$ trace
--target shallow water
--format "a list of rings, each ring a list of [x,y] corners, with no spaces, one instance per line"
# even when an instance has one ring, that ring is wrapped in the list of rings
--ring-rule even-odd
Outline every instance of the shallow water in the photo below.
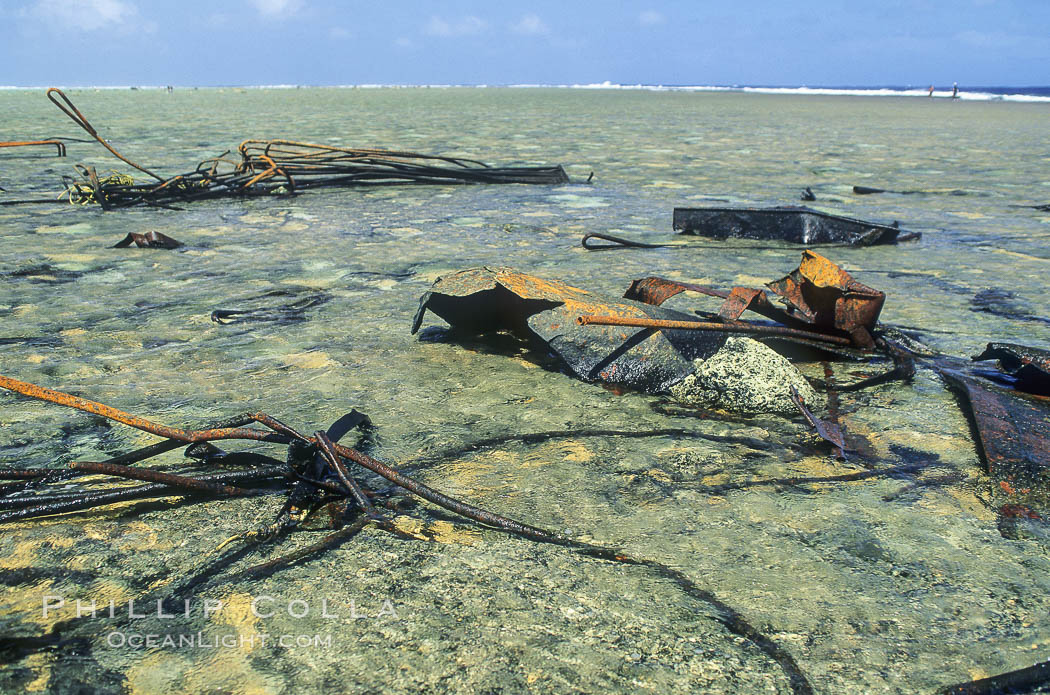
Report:
[[[594,253],[578,246],[586,231],[620,234],[653,242],[671,240],[671,210],[675,205],[792,203],[807,185],[819,198],[813,207],[924,232],[920,243],[823,252],[863,282],[888,292],[883,321],[920,330],[928,345],[958,356],[973,355],[992,339],[1047,346],[1050,215],[1018,206],[1050,203],[1050,110],[1046,105],[836,97],[527,89],[68,91],[100,132],[129,158],[171,175],[249,139],[273,137],[468,156],[499,164],[563,164],[576,183],[563,186],[398,187],[310,192],[295,198],[198,203],[183,210],[100,210],[67,206],[0,207],[0,374],[72,392],[169,424],[194,426],[248,410],[264,410],[305,431],[319,430],[353,407],[370,414],[381,436],[376,454],[444,492],[538,526],[563,531],[677,569],[793,658],[816,693],[918,692],[1030,665],[1050,657],[1050,561],[1045,544],[1002,538],[966,418],[937,376],[922,368],[911,385],[891,384],[844,397],[845,428],[867,440],[868,455],[837,463],[796,418],[735,418],[677,410],[660,397],[614,393],[561,374],[549,360],[511,341],[455,340],[428,314],[421,337],[408,334],[418,297],[443,273],[475,265],[506,265],[618,297],[634,278],[655,274],[714,286],[757,285],[795,268],[802,247],[695,239],[686,247]],[[269,498],[179,505],[141,503],[5,526],[0,537],[0,635],[6,636],[2,691],[195,692],[373,691],[538,692],[791,692],[790,677],[766,649],[725,627],[723,611],[650,568],[619,565],[497,533],[418,505],[402,523],[431,531],[438,541],[406,540],[372,528],[334,550],[265,578],[206,588],[189,616],[128,618],[126,601],[161,596],[174,577],[191,572],[232,534],[267,523],[281,503]],[[79,412],[0,393],[0,465],[43,466],[104,458],[154,439]],[[0,151],[0,184],[7,199],[57,193],[73,162],[129,171],[95,144],[70,143],[67,160],[32,150]],[[2,139],[80,134],[37,92],[2,92]],[[274,289],[282,302],[315,298],[301,322],[218,325],[208,320],[212,310],[257,305]],[[112,634],[192,634],[245,636],[233,647],[114,647]],[[188,245],[177,251],[107,248],[130,232],[162,231]],[[247,555],[234,570],[318,540],[314,531]],[[919,462],[920,471],[837,483],[823,478]],[[117,603],[116,618],[75,619],[77,600]],[[986,289],[1008,292],[995,313],[974,310],[973,297]],[[275,646],[277,635],[323,636],[320,646]],[[845,382],[883,367],[842,363],[835,372]],[[679,295],[670,306],[714,310],[716,300]],[[274,617],[255,617],[248,607],[259,596],[273,597]],[[918,193],[854,196],[853,184]],[[42,616],[43,596],[63,596],[67,606]],[[67,641],[55,647],[25,639],[58,633]],[[204,599],[225,601],[221,612],[202,616]],[[295,599],[309,601],[307,616],[288,615]],[[674,429],[679,434],[612,436]],[[177,451],[157,461],[180,464]]]

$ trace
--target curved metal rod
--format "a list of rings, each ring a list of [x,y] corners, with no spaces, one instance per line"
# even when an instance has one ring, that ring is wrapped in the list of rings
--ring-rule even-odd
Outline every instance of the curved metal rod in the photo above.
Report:
[[[0,388],[4,388],[26,396],[80,410],[113,420],[140,430],[166,438],[191,443],[224,439],[242,439],[282,443],[288,443],[289,439],[286,435],[239,427],[232,427],[193,431],[161,425],[100,403],[0,375]],[[262,422],[266,417],[261,414],[252,414],[251,419]]]
[[[59,88],[49,88],[46,93],[49,100],[73,121],[107,149],[115,156],[131,166],[151,176],[159,181],[164,182],[164,178],[124,157],[105,141],[97,132],[86,118]],[[59,102],[59,97],[65,104]]]
[[[14,141],[0,142],[0,148],[11,147],[36,146],[41,146],[54,145],[57,149],[57,156],[62,157],[66,157],[66,149],[64,143],[56,139],[46,139],[48,140],[28,141]]]
[[[653,244],[635,241],[610,235],[599,233],[586,233],[581,240],[581,245],[588,250],[602,250],[618,248],[662,248],[681,244]],[[601,244],[587,243],[592,239],[598,239],[611,242],[611,244]]]

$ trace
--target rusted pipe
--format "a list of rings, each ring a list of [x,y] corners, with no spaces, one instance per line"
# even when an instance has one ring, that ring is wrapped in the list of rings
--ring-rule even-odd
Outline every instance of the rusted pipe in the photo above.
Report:
[[[57,149],[57,156],[62,157],[66,157],[66,149],[64,143],[58,140],[51,139],[46,140],[30,141],[16,141],[0,142],[0,148],[7,147],[40,146],[45,146],[54,145]]]
[[[4,388],[26,396],[95,414],[155,435],[189,443],[222,439],[243,439],[287,443],[288,438],[284,435],[239,427],[192,431],[161,425],[97,402],[92,401],[0,375],[0,388]]]

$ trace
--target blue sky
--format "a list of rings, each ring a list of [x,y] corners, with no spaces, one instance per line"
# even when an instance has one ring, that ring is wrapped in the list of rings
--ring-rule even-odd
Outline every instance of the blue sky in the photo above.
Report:
[[[0,0],[0,85],[52,85],[438,84],[595,83],[804,85],[817,86],[866,85],[1050,85],[1050,0],[675,0],[632,2],[589,2],[526,0],[510,3],[470,0],[361,2],[357,0]]]

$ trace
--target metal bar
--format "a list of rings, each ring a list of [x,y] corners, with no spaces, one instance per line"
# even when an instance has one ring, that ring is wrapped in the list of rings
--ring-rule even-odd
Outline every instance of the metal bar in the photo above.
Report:
[[[663,320],[645,318],[584,315],[576,318],[577,325],[596,325],[619,326],[660,329],[665,330],[701,330],[797,337],[850,346],[852,342],[847,338],[776,326],[758,326],[740,323],[728,324],[709,322],[702,322]]]

